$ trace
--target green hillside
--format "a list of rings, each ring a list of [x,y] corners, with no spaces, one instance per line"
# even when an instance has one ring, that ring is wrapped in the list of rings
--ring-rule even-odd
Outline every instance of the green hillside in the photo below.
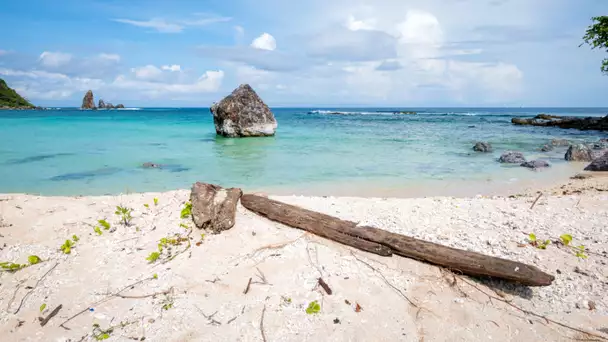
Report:
[[[0,79],[0,108],[32,108],[35,106],[22,97],[14,90],[9,87],[3,79]]]

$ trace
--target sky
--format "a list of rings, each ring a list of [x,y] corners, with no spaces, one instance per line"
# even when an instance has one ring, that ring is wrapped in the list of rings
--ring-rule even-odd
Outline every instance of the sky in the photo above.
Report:
[[[501,106],[548,107],[608,107],[608,75],[601,75],[600,66],[606,52],[579,45],[592,16],[608,15],[608,0],[308,0],[296,1],[274,0],[55,0],[3,1],[0,13],[0,77],[35,104],[43,106],[80,106],[84,93],[91,88],[98,99],[133,107],[207,107],[220,100],[240,84],[249,83],[270,106],[328,107],[352,106],[447,107]]]

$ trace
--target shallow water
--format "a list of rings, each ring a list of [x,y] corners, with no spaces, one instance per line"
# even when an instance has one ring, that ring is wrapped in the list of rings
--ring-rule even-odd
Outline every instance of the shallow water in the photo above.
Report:
[[[514,126],[509,122],[512,116],[532,116],[542,112],[560,115],[600,116],[608,114],[608,109],[510,108],[403,108],[397,110],[418,111],[417,116],[376,112],[394,110],[389,108],[341,109],[273,109],[279,125],[276,137],[265,138],[227,139],[215,135],[212,117],[207,108],[170,109],[151,108],[137,110],[103,111],[81,111],[73,108],[43,111],[0,111],[0,193],[17,192],[50,195],[83,195],[170,190],[190,187],[193,182],[202,181],[254,190],[285,194],[291,193],[384,196],[451,194],[447,189],[472,190],[508,187],[519,182],[532,182],[564,177],[577,170],[563,161],[564,147],[549,153],[541,153],[538,148],[554,137],[583,141],[595,141],[607,134],[593,131],[585,132],[552,128]],[[502,165],[495,161],[504,150],[520,150],[530,159],[543,158],[553,164],[552,169],[537,173],[520,167]],[[472,152],[472,145],[479,140],[492,142],[495,152],[484,154]],[[148,169],[141,167],[146,161],[164,165],[159,169]],[[329,114],[338,111],[344,115]]]

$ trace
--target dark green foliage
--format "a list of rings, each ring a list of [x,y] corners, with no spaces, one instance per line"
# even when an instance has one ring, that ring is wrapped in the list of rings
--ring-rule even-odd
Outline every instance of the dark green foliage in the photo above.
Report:
[[[16,91],[9,87],[3,79],[0,79],[0,108],[4,107],[15,108],[35,108],[32,104],[18,94]]]
[[[598,48],[604,50],[608,53],[608,16],[600,16],[592,18],[594,24],[589,26],[583,39],[586,44],[590,45],[592,49]],[[608,75],[608,58],[604,58],[601,69],[604,74]]]

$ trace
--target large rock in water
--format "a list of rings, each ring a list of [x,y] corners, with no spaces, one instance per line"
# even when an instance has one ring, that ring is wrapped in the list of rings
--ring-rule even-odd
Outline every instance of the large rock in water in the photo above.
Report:
[[[499,162],[504,163],[520,164],[520,165],[526,162],[526,160],[524,156],[521,152],[513,151],[507,151],[502,154],[499,159]]]
[[[608,152],[606,152],[606,153],[598,158],[597,158],[583,170],[590,171],[608,171]]]
[[[191,193],[192,215],[194,223],[198,228],[210,230],[214,233],[219,233],[233,227],[235,223],[235,216],[237,203],[242,195],[241,189],[235,188],[226,189],[216,185],[198,182],[193,185]]]
[[[93,93],[90,89],[85,95],[83,99],[81,109],[93,109],[97,108],[95,106]]]
[[[492,152],[492,147],[490,143],[486,142],[478,142],[474,145],[473,149],[474,151],[481,152]]]
[[[572,128],[582,130],[597,130],[604,131],[608,130],[608,115],[604,117],[565,117],[541,114],[533,118],[512,118],[512,123],[518,125],[527,125],[547,127],[557,127],[566,129],[570,129]]]
[[[574,145],[571,145],[565,155],[565,160],[570,161],[592,161],[593,157],[591,151],[589,147],[583,144],[578,144]]]
[[[277,123],[272,113],[268,107],[248,84],[242,84],[228,96],[223,99],[218,103],[214,103],[211,108],[214,119],[215,128],[218,135],[229,137],[271,136],[275,134]]]

